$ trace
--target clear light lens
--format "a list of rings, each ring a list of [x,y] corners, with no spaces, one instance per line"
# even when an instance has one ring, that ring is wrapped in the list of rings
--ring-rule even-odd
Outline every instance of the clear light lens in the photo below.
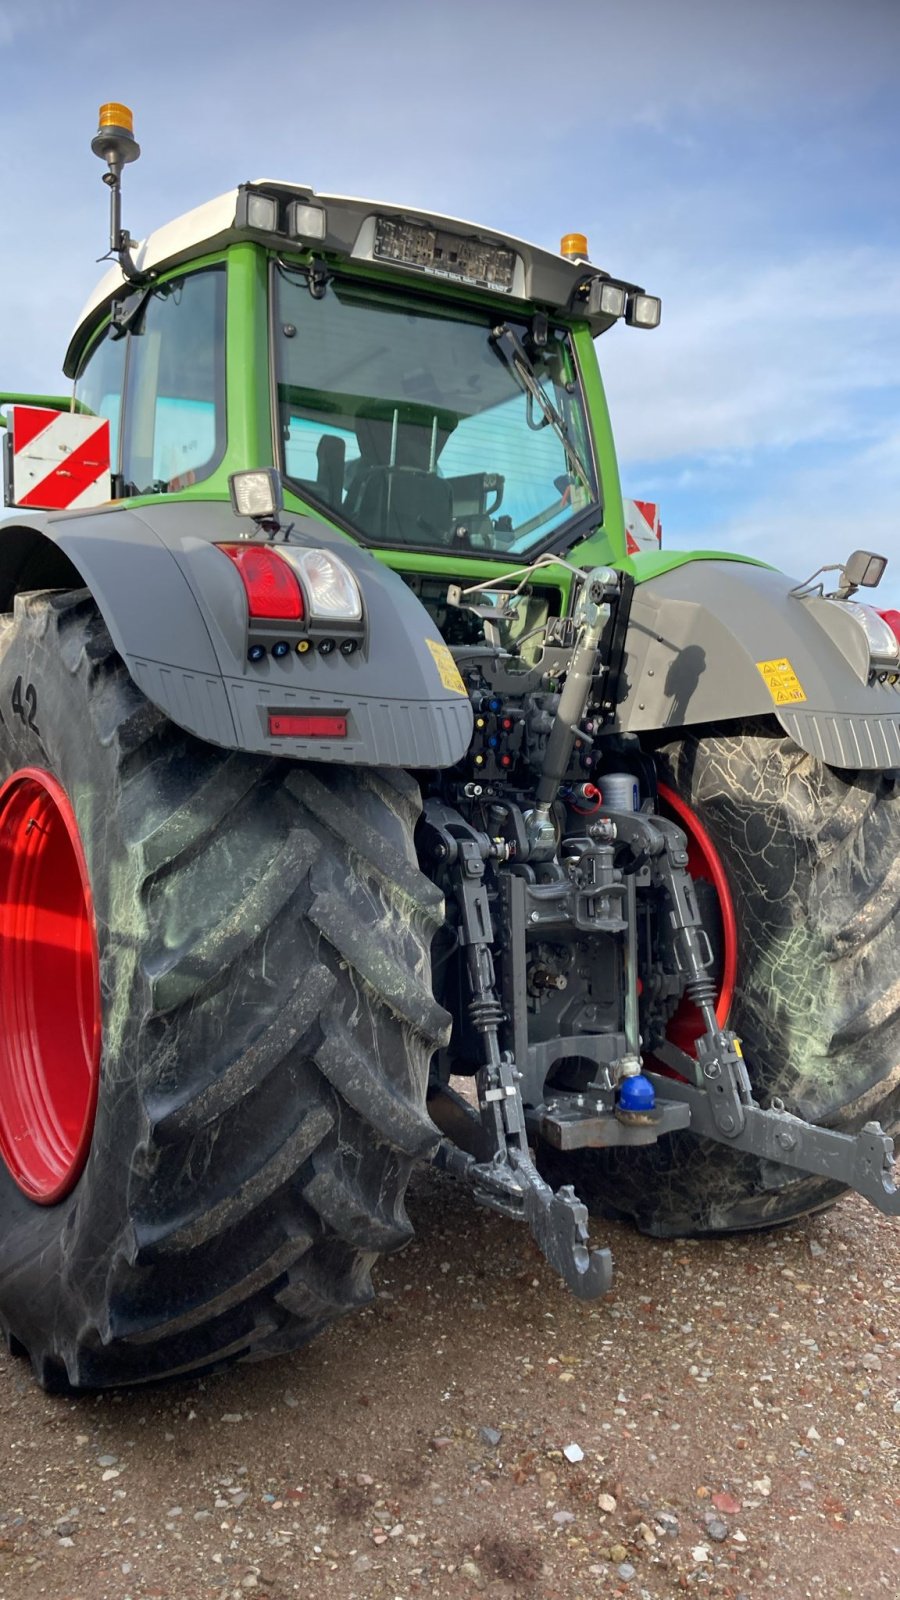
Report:
[[[869,646],[870,657],[873,670],[892,673],[900,670],[900,643],[889,623],[874,608],[851,601],[838,602],[853,615],[865,632]]]
[[[229,479],[229,485],[233,508],[237,515],[253,517],[274,517],[281,508],[282,500],[278,475],[274,469],[260,469],[232,474]]]
[[[627,307],[628,291],[623,285],[605,280],[599,276],[590,280],[587,298],[587,309],[590,316],[604,315],[617,318],[624,315]]]
[[[247,226],[264,232],[276,232],[278,225],[278,202],[276,198],[260,194],[249,193],[247,197]]]
[[[647,328],[654,328],[659,325],[661,318],[661,302],[659,298],[643,294],[634,294],[631,298],[627,313],[627,320],[630,325]]]
[[[893,609],[883,610],[878,613],[891,629],[900,644],[900,611]]]
[[[281,554],[293,564],[302,578],[308,601],[310,617],[319,619],[357,621],[362,619],[362,603],[359,587],[351,571],[339,558],[324,550],[318,549],[303,550],[281,547]]]
[[[326,212],[320,207],[299,201],[295,201],[290,204],[288,211],[288,233],[293,237],[319,240],[324,239],[326,231]]]
[[[618,317],[624,315],[627,301],[627,293],[625,289],[617,285],[609,283],[600,283],[599,308],[602,314]]]

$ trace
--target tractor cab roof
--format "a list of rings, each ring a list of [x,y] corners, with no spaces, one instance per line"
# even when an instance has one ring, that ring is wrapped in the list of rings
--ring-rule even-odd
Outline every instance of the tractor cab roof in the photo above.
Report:
[[[310,187],[263,178],[231,190],[169,222],[132,247],[131,258],[135,268],[150,279],[157,274],[236,242],[250,240],[285,250],[313,250],[394,271],[402,278],[443,280],[497,295],[498,301],[526,302],[557,314],[567,313],[588,320],[594,333],[604,332],[616,319],[600,306],[599,285],[613,280],[581,257],[569,258],[478,224],[411,207],[351,197],[318,194]],[[118,264],[104,276],[84,307],[67,352],[64,371],[73,377],[85,345],[128,281]]]

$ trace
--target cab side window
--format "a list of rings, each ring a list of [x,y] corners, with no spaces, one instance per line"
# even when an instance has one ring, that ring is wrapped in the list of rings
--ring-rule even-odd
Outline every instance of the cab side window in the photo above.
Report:
[[[107,418],[110,425],[110,453],[111,469],[114,474],[118,471],[122,405],[125,377],[126,342],[122,339],[112,339],[108,331],[91,350],[77,378],[76,393],[82,407],[97,417]]]
[[[128,337],[129,348],[121,470],[126,494],[167,492],[181,489],[210,475],[225,451],[225,393],[224,370],[225,316],[225,266],[205,269],[168,282],[152,292]]]

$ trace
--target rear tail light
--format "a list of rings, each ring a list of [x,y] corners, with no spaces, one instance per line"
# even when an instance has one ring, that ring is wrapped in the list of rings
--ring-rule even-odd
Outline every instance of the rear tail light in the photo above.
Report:
[[[221,544],[217,547],[233,562],[241,578],[247,599],[250,618],[281,620],[303,620],[305,616],[304,596],[299,580],[291,566],[271,547],[246,543],[242,544]]]
[[[892,609],[878,611],[878,614],[893,632],[900,644],[900,611]]]
[[[845,599],[837,603],[850,613],[865,632],[869,650],[871,672],[878,674],[885,673],[893,675],[900,671],[900,633],[890,617],[865,604]]]
[[[302,580],[308,601],[310,617],[323,622],[334,621],[359,622],[362,618],[362,601],[358,584],[350,569],[337,555],[323,549],[295,548],[285,551],[285,558],[297,571]]]

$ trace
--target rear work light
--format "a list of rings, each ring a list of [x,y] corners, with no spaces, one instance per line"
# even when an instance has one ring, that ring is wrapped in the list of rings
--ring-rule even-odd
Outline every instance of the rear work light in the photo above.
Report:
[[[347,719],[345,715],[308,713],[303,714],[269,713],[268,722],[269,736],[343,738],[347,737]]]
[[[289,204],[287,210],[287,231],[292,238],[320,240],[325,238],[327,224],[326,212],[322,208],[297,199]]]
[[[241,544],[221,544],[217,547],[233,562],[241,578],[247,599],[250,618],[299,621],[305,618],[305,600],[299,580],[291,566],[271,547],[245,543]]]
[[[624,315],[627,307],[628,292],[624,286],[613,282],[604,282],[595,279],[590,290],[589,311],[597,310],[602,314],[618,318]]]
[[[625,315],[626,323],[631,326],[652,329],[659,325],[661,318],[661,299],[637,291],[629,297]]]

